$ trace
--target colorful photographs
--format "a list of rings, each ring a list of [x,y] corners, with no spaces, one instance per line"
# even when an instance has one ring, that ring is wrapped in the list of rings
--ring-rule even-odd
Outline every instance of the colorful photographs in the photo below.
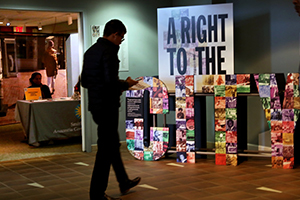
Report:
[[[237,166],[237,93],[241,92],[242,93],[250,91],[250,75],[215,75],[214,87],[215,91],[214,96],[215,104],[215,163],[218,165],[230,165]]]
[[[175,101],[176,109],[176,141],[177,161],[182,163],[186,162],[191,163],[195,163],[195,143],[194,138],[195,140],[194,129],[195,125],[194,116],[194,75],[186,75],[184,76],[175,76],[175,87],[176,103]]]
[[[152,77],[140,77],[141,80],[151,86],[143,90],[130,90],[126,91],[126,138],[127,148],[132,155],[136,158],[140,160],[151,161],[160,159],[165,153],[167,151],[169,138],[169,129],[162,127],[150,127],[150,143],[143,140],[149,136],[145,136],[144,126],[143,111],[143,104],[144,92],[145,90],[149,91],[150,113],[153,114],[165,114],[169,112],[168,93],[167,89],[163,82],[156,78]]]
[[[275,74],[256,74],[255,77],[256,84],[258,88],[263,108],[265,111],[265,115],[268,122],[271,133],[272,162],[272,168],[294,168],[294,131],[296,122],[299,116],[299,89],[299,73],[288,73],[285,88],[283,104],[281,105],[278,87]]]

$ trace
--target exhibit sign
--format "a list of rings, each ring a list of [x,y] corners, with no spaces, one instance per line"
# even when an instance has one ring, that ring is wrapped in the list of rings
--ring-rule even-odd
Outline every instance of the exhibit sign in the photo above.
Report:
[[[25,98],[25,100],[37,100],[42,99],[41,88],[39,87],[34,87],[30,88],[24,88]]]
[[[233,3],[227,4],[204,5],[198,6],[177,7],[167,8],[160,8],[157,10],[158,38],[159,79],[165,83],[171,93],[175,92],[175,75],[194,75],[197,83],[199,76],[207,74],[234,74],[234,65],[233,26]],[[200,91],[197,85],[195,85],[195,91],[198,92]]]

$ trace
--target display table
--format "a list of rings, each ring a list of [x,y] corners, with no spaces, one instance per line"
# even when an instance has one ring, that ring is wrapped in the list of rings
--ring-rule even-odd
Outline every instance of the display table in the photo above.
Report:
[[[72,100],[68,98],[63,99],[53,100],[43,100],[31,101],[21,100],[17,101],[15,112],[15,116],[17,121],[21,121],[27,137],[28,139],[28,144],[36,146],[39,146],[39,142],[44,141],[48,141],[54,139],[66,138],[79,136],[81,135],[80,102],[79,100]]]

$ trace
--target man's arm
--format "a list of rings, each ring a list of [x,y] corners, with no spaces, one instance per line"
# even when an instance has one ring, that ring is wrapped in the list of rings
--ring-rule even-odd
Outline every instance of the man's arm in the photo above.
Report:
[[[133,87],[132,86],[137,84],[139,82],[135,80],[130,77],[127,77],[126,82],[128,83],[129,87]]]

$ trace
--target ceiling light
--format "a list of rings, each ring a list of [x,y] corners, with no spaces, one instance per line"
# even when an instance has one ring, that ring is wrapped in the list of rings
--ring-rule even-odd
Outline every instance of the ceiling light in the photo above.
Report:
[[[7,26],[10,26],[10,23],[6,17],[5,18],[3,23]]]
[[[3,24],[3,21],[0,21],[0,24]]]
[[[40,21],[38,25],[38,30],[42,30],[42,26]]]
[[[70,14],[68,17],[68,25],[71,25],[73,23],[72,16]]]

